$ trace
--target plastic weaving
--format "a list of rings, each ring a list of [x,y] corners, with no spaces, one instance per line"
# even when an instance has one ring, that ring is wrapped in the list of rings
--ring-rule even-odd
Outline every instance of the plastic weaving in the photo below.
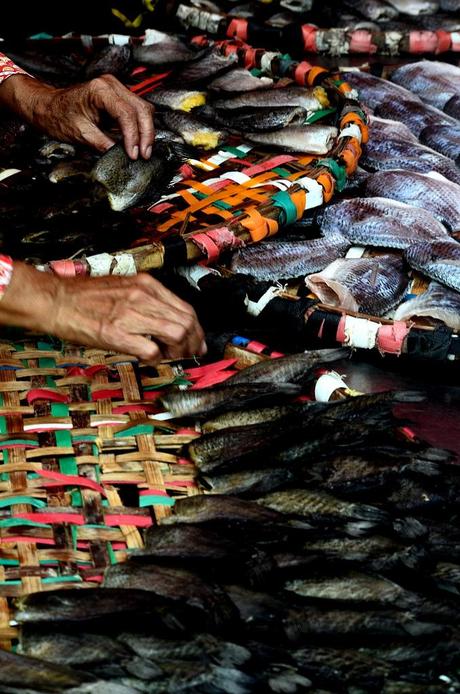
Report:
[[[4,342],[0,346],[0,539],[2,546],[0,562],[0,594],[3,598],[72,585],[89,586],[100,582],[106,566],[124,559],[129,551],[143,546],[142,530],[169,513],[175,497],[196,494],[192,465],[174,455],[178,448],[194,436],[193,431],[182,432],[172,423],[155,421],[154,415],[158,408],[154,403],[160,390],[179,379],[170,365],[159,365],[158,373],[126,356],[70,347],[61,351],[46,342],[25,341],[18,344]],[[0,625],[0,641],[13,635],[5,615],[6,604],[3,600]]]

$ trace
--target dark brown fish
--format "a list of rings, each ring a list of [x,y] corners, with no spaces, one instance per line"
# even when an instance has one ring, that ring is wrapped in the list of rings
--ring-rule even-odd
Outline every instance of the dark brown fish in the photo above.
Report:
[[[418,104],[422,103],[418,96],[400,86],[366,72],[358,71],[344,71],[344,78],[348,83],[358,91],[359,99],[369,108],[373,110],[380,104],[387,100],[408,101]]]
[[[217,50],[211,50],[210,52],[196,60],[187,64],[176,76],[176,83],[186,85],[203,80],[208,80],[212,77],[224,72],[234,67],[237,62],[237,56],[234,52],[228,56],[225,56]]]
[[[33,626],[24,625],[21,630],[21,636],[19,652],[24,655],[60,665],[76,666],[91,665],[98,663],[115,661],[127,655],[127,650],[108,635],[88,633],[72,633],[38,629]]]
[[[273,108],[268,109],[264,108],[247,112],[219,111],[210,106],[197,109],[197,115],[207,121],[233,132],[239,132],[245,135],[248,130],[260,132],[279,130],[288,126],[304,123],[307,113],[301,106],[292,106]]]
[[[296,478],[293,472],[284,466],[279,468],[268,468],[238,471],[233,473],[209,475],[203,475],[199,477],[200,484],[204,487],[207,492],[214,494],[222,494],[244,496],[255,496],[267,493],[279,488],[295,480]]]
[[[130,46],[122,46],[110,45],[101,50],[95,57],[91,58],[84,68],[84,79],[89,80],[105,74],[111,74],[119,78],[126,77],[131,66],[132,50]]]
[[[167,525],[180,523],[235,522],[246,524],[276,524],[284,520],[281,514],[267,508],[263,508],[257,503],[223,495],[209,495],[205,496],[195,496],[177,500],[175,505],[174,514],[161,520],[161,524]]]
[[[345,358],[349,355],[348,351],[342,348],[312,351],[312,350],[259,362],[241,370],[229,380],[229,384],[244,383],[266,383],[270,382],[277,383],[296,383],[305,379],[313,369],[323,364],[333,362]]]
[[[300,387],[294,384],[284,383],[256,382],[258,383],[241,383],[218,386],[199,390],[170,393],[162,397],[161,401],[168,411],[176,417],[195,416],[240,409],[252,405],[265,405],[278,402],[297,395],[300,391]]]
[[[2,683],[2,687],[17,686],[23,689],[31,687],[34,691],[61,692],[68,688],[77,686],[81,683],[90,679],[83,674],[65,667],[38,659],[15,654],[11,652],[0,649],[0,663]]]

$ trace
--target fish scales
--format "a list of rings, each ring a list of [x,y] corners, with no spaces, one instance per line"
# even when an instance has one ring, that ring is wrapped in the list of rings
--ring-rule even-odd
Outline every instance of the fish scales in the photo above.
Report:
[[[316,367],[322,364],[333,362],[348,356],[348,350],[341,348],[335,349],[326,349],[314,351],[308,351],[259,362],[239,371],[236,375],[232,376],[229,382],[230,384],[243,383],[254,383],[263,382],[286,383],[288,382],[295,383],[304,378]]]
[[[350,242],[361,245],[404,249],[410,247],[416,240],[429,240],[441,238],[449,238],[448,233],[443,225],[436,219],[427,214],[426,210],[383,197],[359,197],[341,201],[327,207],[321,221],[321,231],[326,237],[326,242],[330,236],[339,233],[347,237]]]
[[[248,111],[245,108],[244,111],[229,111],[221,110],[219,111],[208,105],[209,106],[199,108],[196,112],[198,116],[210,123],[224,128],[232,132],[238,132],[246,136],[248,131],[255,131],[259,132],[280,130],[290,125],[296,125],[303,124],[308,114],[306,110],[299,106],[293,106],[256,109]]]
[[[272,132],[246,132],[245,137],[251,141],[263,145],[267,145],[279,147],[287,151],[316,154],[327,154],[332,147],[339,131],[334,126],[320,125],[314,125],[296,126],[291,126]]]
[[[405,250],[405,257],[410,266],[422,272],[446,286],[460,293],[460,243],[452,239],[447,241],[436,241],[417,243]]]
[[[251,74],[249,70],[242,68],[235,68],[211,81],[206,87],[214,91],[235,92],[240,93],[257,89],[266,89],[272,87],[273,83],[273,79],[265,76],[257,77]]]
[[[358,71],[344,71],[344,78],[351,86],[358,90],[360,100],[369,108],[373,110],[380,104],[387,100],[400,100],[410,101],[417,104],[422,104],[420,98],[408,90],[387,80],[380,78],[369,73]]]
[[[418,317],[442,321],[446,325],[455,330],[460,331],[460,292],[453,290],[447,288],[433,280],[426,291],[409,300],[402,303],[397,309],[394,316],[394,320],[410,320]]]
[[[287,87],[280,89],[272,89],[263,91],[262,93],[258,90],[247,92],[225,99],[216,100],[213,104],[215,108],[222,109],[237,109],[254,107],[259,108],[285,107],[292,106],[299,106],[303,108],[307,111],[315,111],[331,106],[326,91],[321,87],[308,88],[296,87]]]
[[[429,125],[422,130],[419,136],[420,141],[427,146],[437,151],[447,157],[453,159],[458,168],[460,165],[460,127],[455,129],[448,125],[444,125],[439,122],[434,125]],[[459,108],[459,124],[460,122],[460,106]]]
[[[369,176],[364,183],[365,195],[370,196],[378,196],[395,200],[429,211],[433,216],[444,224],[451,231],[460,230],[460,186],[447,180],[442,176],[407,171],[400,169],[378,172]]]
[[[427,103],[439,109],[443,109],[447,102],[455,95],[460,93],[460,67],[444,62],[432,60],[421,60],[416,62],[400,66],[391,74],[391,80],[417,94]]]
[[[411,595],[397,584],[387,579],[360,574],[353,574],[349,576],[325,577],[314,579],[297,579],[293,581],[288,581],[285,585],[285,589],[305,598],[327,601],[346,602],[351,606],[362,603],[372,603],[384,606],[395,606],[399,607],[410,602]]]
[[[295,278],[324,269],[332,261],[345,255],[350,246],[349,240],[340,233],[330,233],[327,239],[318,239],[299,241],[283,241],[273,242],[267,241],[263,244],[257,246],[249,246],[238,251],[232,256],[231,269],[235,272],[247,274],[264,281],[280,281],[286,279]]]
[[[407,289],[408,283],[408,278],[403,266],[402,260],[397,256],[383,255],[374,258],[341,259],[335,260],[321,272],[308,275],[305,279],[308,288],[319,297],[322,302],[354,311],[359,311],[367,314],[380,316],[386,313],[401,301]]]

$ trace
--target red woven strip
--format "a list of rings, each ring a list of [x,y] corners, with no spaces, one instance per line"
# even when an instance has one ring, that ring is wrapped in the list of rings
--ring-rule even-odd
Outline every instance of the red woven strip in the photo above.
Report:
[[[33,389],[28,392],[26,397],[28,404],[31,404],[37,400],[46,400],[54,402],[66,403],[71,402],[69,398],[66,394],[51,390],[47,389]]]
[[[44,486],[54,486],[73,485],[92,489],[105,496],[106,496],[106,492],[104,488],[96,482],[88,478],[82,477],[75,475],[68,475],[48,470],[36,470],[37,474],[48,479],[55,480],[55,483],[44,483]]]
[[[295,160],[295,157],[291,155],[279,155],[268,160],[262,163],[254,165],[242,170],[242,173],[251,176],[270,170],[277,167],[281,165]]]
[[[202,377],[210,373],[214,373],[220,371],[222,371],[235,364],[238,359],[225,359],[210,364],[185,370],[185,373],[190,380],[194,380]]]
[[[65,523],[70,523],[74,525],[85,525],[86,521],[83,514],[65,513],[50,513],[20,513],[14,516],[14,518],[30,520],[43,523],[50,524],[56,523],[60,524]],[[153,524],[151,518],[144,516],[140,516],[132,514],[115,514],[111,515],[107,514],[104,518],[104,524],[110,527],[123,525],[124,526],[149,527]]]
[[[230,23],[227,29],[227,36],[230,38],[236,37],[235,36],[243,41],[247,41],[247,35],[248,23],[246,19],[233,18]]]
[[[232,377],[237,372],[233,371],[221,371],[213,374],[209,374],[198,380],[191,388],[191,390],[198,390],[203,388],[212,386],[225,381]]]
[[[257,341],[251,341],[246,345],[246,349],[251,352],[256,353],[261,353],[268,348],[267,347],[267,346]]]

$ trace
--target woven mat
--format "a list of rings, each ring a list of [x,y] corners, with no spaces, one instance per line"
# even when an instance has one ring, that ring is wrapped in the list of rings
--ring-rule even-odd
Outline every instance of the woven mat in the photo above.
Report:
[[[142,530],[169,513],[175,497],[198,493],[194,480],[194,466],[176,456],[180,447],[196,435],[193,431],[177,429],[176,425],[154,419],[157,395],[169,385],[185,380],[169,365],[161,365],[156,369],[140,365],[132,357],[109,354],[99,350],[69,347],[61,351],[44,341],[30,341],[17,344],[0,342],[0,460],[2,467],[0,488],[0,645],[15,635],[10,627],[6,598],[78,584],[83,587],[98,584],[107,566],[125,559],[129,551],[143,546]]]

